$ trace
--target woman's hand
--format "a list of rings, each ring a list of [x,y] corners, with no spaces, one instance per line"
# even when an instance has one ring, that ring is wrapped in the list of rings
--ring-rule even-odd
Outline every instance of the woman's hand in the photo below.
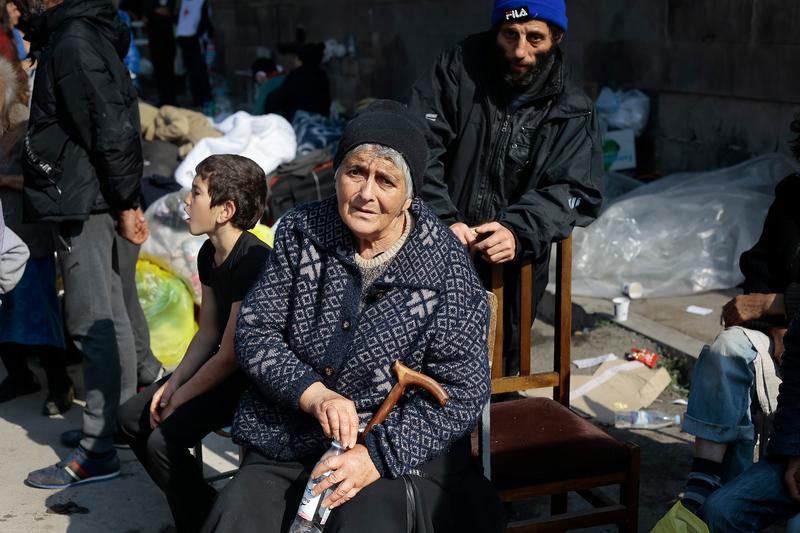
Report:
[[[300,398],[299,403],[301,410],[312,415],[320,422],[325,436],[335,439],[346,448],[351,448],[355,445],[358,434],[359,422],[354,402],[327,388],[320,382],[316,382],[306,389]]]
[[[311,474],[312,479],[319,476],[330,470],[331,474],[318,485],[313,492],[315,496],[322,493],[331,486],[338,485],[322,503],[323,507],[332,509],[342,505],[356,496],[360,490],[379,479],[380,475],[373,463],[365,446],[359,444],[341,455],[329,457],[317,465]]]
[[[174,379],[170,378],[156,391],[151,400],[150,409],[150,423],[151,429],[155,430],[158,425],[171,413],[171,410],[167,412],[161,411],[168,406],[173,395],[177,389]]]

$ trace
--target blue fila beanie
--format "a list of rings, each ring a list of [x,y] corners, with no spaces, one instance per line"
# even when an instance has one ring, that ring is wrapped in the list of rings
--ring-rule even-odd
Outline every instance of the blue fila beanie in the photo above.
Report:
[[[495,0],[492,12],[492,25],[495,26],[501,23],[508,22],[513,22],[517,20],[530,18],[552,23],[565,31],[567,30],[568,22],[566,10],[565,0]]]

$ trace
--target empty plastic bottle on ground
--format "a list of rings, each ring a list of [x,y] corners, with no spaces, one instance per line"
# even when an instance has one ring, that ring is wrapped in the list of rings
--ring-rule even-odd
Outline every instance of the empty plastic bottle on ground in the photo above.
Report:
[[[318,533],[323,531],[325,523],[330,513],[330,509],[322,507],[321,502],[332,492],[333,487],[329,488],[323,493],[315,497],[311,494],[315,487],[331,474],[331,470],[315,478],[309,478],[303,494],[301,502],[296,516],[288,533]],[[320,459],[317,465],[326,459],[331,456],[340,455],[346,451],[344,447],[338,442],[334,440],[330,448]]]
[[[669,415],[660,411],[652,410],[640,410],[636,411],[615,412],[615,428],[657,429],[680,424],[680,415]]]

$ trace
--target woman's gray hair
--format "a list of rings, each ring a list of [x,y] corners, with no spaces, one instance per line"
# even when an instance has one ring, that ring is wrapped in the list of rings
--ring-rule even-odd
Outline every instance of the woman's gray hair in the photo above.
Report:
[[[406,199],[412,198],[413,194],[413,182],[410,169],[405,159],[401,153],[390,147],[378,144],[366,143],[357,146],[346,153],[335,173],[335,179],[339,180],[340,174],[343,170],[344,163],[349,157],[357,155],[365,151],[370,151],[374,157],[382,158],[390,160],[403,175],[406,189]]]

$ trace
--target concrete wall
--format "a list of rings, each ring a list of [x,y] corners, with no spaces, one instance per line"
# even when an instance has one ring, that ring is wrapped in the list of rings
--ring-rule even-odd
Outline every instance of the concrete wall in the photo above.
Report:
[[[641,88],[652,96],[652,115],[647,134],[639,142],[640,170],[664,173],[713,168],[738,162],[756,154],[775,151],[787,152],[788,124],[800,105],[800,35],[795,26],[800,17],[800,3],[796,0],[567,0],[571,27],[563,48],[577,80],[593,91],[604,85]],[[335,97],[348,105],[365,96],[404,98],[414,80],[423,73],[442,49],[466,35],[487,28],[491,7],[491,0],[376,0],[368,2],[357,0],[212,0],[219,31],[219,50],[227,73],[248,68],[260,47],[274,47],[278,41],[292,41],[296,27],[304,26],[310,41],[343,40],[354,34],[358,45],[357,57],[336,60],[328,65]]]

